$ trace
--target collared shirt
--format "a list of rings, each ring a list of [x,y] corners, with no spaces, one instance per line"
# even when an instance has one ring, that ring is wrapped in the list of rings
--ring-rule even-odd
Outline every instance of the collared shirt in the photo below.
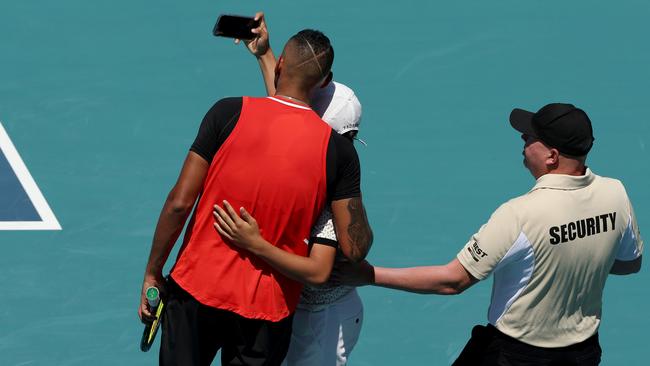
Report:
[[[500,206],[456,256],[463,265],[476,279],[484,279],[493,273],[494,279],[491,303],[487,319],[502,332],[523,342],[540,347],[562,347],[581,342],[596,333],[601,319],[602,295],[606,278],[615,260],[631,261],[641,256],[643,245],[632,207],[624,187],[620,181],[595,175],[588,168],[584,176],[549,174],[540,177],[531,191]]]

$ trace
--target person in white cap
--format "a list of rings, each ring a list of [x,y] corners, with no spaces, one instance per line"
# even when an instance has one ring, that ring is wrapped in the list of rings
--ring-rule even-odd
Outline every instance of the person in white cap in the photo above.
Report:
[[[311,105],[314,111],[328,124],[338,133],[351,139],[359,141],[365,145],[365,142],[357,137],[361,121],[362,107],[353,90],[347,86],[336,81],[333,81],[325,87],[316,90],[311,97]]]
[[[291,261],[293,254],[285,252],[284,262],[280,263],[277,259],[268,261],[286,275],[305,283],[301,298],[293,319],[293,329],[289,349],[283,365],[292,366],[296,365],[314,366],[345,365],[358,339],[363,321],[363,305],[355,287],[341,285],[332,281],[325,282],[328,277],[299,276],[288,268],[282,268],[284,264]],[[356,139],[365,144],[356,137],[361,121],[362,107],[353,90],[343,84],[334,81],[319,89],[311,95],[311,105],[314,111],[338,133],[352,140]],[[250,250],[254,253],[260,253],[271,244],[265,241],[260,233],[255,219],[244,210],[240,210],[241,218],[228,203],[224,203],[224,209],[215,206],[216,226],[219,231],[239,247]],[[310,245],[324,245],[338,248],[334,262],[322,262],[320,272],[329,274],[334,264],[348,261],[338,247],[331,211],[325,208],[312,230]],[[275,68],[275,59],[269,45],[268,33],[262,13],[256,15],[261,21],[260,27],[255,30],[260,36],[247,44],[249,50],[259,58],[268,93],[274,94],[274,86],[265,73]]]

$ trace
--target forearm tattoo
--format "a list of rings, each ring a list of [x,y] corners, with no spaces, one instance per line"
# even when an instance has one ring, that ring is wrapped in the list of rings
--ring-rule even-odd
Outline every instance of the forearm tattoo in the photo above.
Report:
[[[351,221],[347,229],[348,234],[351,242],[351,250],[352,257],[361,260],[366,256],[373,242],[373,234],[368,221],[366,213],[360,198],[352,198],[348,203],[348,210],[351,217]]]

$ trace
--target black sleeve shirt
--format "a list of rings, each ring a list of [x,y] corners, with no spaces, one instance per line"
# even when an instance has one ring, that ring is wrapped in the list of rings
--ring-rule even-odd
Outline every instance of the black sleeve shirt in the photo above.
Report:
[[[327,188],[328,202],[349,198],[360,197],[360,162],[356,151],[351,141],[333,131],[332,131],[328,145],[326,160]],[[210,163],[217,152],[235,127],[241,112],[243,99],[239,97],[223,98],[215,103],[205,116],[202,122],[195,140],[190,149]]]

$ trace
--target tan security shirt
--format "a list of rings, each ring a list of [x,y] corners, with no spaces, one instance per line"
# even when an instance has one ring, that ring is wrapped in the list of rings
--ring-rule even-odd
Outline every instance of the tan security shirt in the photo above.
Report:
[[[632,207],[622,183],[618,180],[597,176],[588,169],[584,176],[549,174],[540,177],[531,191],[504,204],[494,212],[487,223],[474,235],[457,256],[462,265],[477,279],[484,279],[493,272],[494,279],[491,303],[488,314],[488,320],[502,332],[523,342],[540,347],[562,347],[581,342],[596,333],[600,322],[603,290],[607,276],[615,260],[629,261],[641,257],[643,245]]]

